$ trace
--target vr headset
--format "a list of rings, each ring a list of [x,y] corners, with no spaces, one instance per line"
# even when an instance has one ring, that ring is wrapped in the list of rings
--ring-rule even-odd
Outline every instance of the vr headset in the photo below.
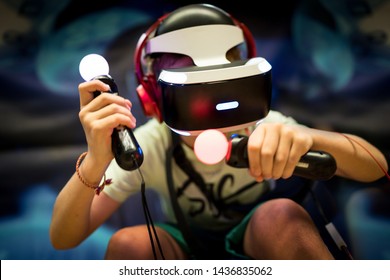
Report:
[[[195,4],[182,7],[161,18],[154,24],[140,37],[134,57],[136,74],[139,85],[137,90],[144,112],[147,116],[154,116],[161,122],[165,122],[173,131],[185,135],[197,135],[207,129],[217,129],[223,132],[233,131],[253,125],[266,117],[269,111],[272,93],[271,65],[262,57],[256,57],[255,46],[253,36],[245,26],[217,7],[205,4]],[[152,74],[144,74],[143,56],[148,55],[157,55],[163,53],[173,53],[186,55],[192,59],[194,66],[171,69],[163,69],[157,78]],[[247,59],[230,62],[225,56],[230,49],[246,43]]]

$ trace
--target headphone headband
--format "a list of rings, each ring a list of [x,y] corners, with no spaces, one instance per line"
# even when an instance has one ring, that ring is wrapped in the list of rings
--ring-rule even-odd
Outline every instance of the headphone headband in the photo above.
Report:
[[[142,84],[142,82],[144,79],[144,72],[142,68],[142,56],[144,53],[144,49],[146,45],[151,34],[152,34],[168,15],[168,14],[162,16],[155,22],[142,34],[137,43],[136,48],[134,55],[135,71],[137,81]]]

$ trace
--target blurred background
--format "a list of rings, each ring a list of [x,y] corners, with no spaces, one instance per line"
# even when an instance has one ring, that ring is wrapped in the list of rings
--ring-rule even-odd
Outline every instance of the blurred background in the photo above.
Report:
[[[139,125],[146,121],[138,102],[133,67],[133,53],[139,37],[161,15],[183,5],[197,2],[175,0],[167,1],[84,0],[82,5],[76,0],[0,0],[0,110],[1,114],[0,139],[0,259],[102,259],[110,235],[119,227],[144,222],[144,216],[130,217],[126,214],[141,205],[139,197],[130,198],[108,222],[77,248],[65,251],[56,251],[50,245],[48,231],[53,203],[57,194],[74,171],[77,158],[86,148],[84,134],[78,118],[79,102],[77,86],[82,80],[77,69],[81,58],[90,53],[103,54],[110,64],[110,73],[118,83],[120,94],[133,101],[133,112]],[[370,141],[389,156],[390,146],[390,0],[326,0],[242,1],[207,1],[219,6],[247,25],[255,37],[258,55],[266,58],[273,67],[273,108],[293,117],[302,123],[313,127],[357,134]],[[356,259],[390,259],[390,185],[386,180],[365,184],[335,178],[326,183],[326,207],[331,208],[330,216]],[[150,193],[149,198],[154,220],[162,218],[156,198]]]

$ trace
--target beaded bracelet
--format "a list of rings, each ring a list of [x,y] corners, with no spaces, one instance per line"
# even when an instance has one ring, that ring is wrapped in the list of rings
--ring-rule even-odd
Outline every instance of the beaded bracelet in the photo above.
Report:
[[[85,157],[87,154],[87,152],[83,152],[79,157],[76,163],[76,172],[80,181],[86,186],[95,190],[95,194],[98,195],[99,195],[106,185],[110,185],[112,183],[112,179],[106,179],[106,175],[104,173],[103,181],[100,185],[96,186],[89,183],[81,176],[79,167],[82,161]]]

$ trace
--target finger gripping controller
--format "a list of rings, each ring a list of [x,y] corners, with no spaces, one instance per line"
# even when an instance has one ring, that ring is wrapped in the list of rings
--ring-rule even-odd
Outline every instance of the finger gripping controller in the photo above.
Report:
[[[336,171],[337,167],[336,161],[333,156],[325,152],[319,151],[310,151],[303,155],[298,163],[295,168],[293,174],[294,175],[314,180],[327,180],[333,177]],[[229,146],[226,158],[226,163],[232,167],[243,168],[248,168],[249,166],[247,147],[248,137],[240,135],[233,135],[229,143]]]
[[[113,130],[112,137],[112,150],[117,163],[122,169],[130,171],[139,168],[143,162],[144,157],[143,152],[136,139],[131,129],[125,126],[119,126]],[[110,93],[119,95],[118,88],[113,78],[107,75],[102,75],[94,78],[94,80],[99,80],[109,85],[110,87]],[[96,97],[102,92],[96,91],[94,93],[94,97]]]

